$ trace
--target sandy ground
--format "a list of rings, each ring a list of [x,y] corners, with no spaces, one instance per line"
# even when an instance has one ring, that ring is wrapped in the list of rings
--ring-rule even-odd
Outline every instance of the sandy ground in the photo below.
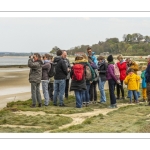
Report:
[[[31,98],[31,92],[30,84],[28,80],[29,74],[29,68],[0,68],[0,109],[4,108],[8,102],[20,100],[26,100]],[[41,90],[41,95],[43,99],[43,96],[42,92]]]

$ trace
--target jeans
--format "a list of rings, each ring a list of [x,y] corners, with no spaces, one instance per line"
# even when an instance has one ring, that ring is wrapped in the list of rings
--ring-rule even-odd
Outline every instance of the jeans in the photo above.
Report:
[[[76,108],[81,108],[82,106],[83,98],[85,94],[85,91],[79,90],[75,90],[74,93],[75,91],[76,103]]]
[[[137,96],[140,97],[140,93],[141,92],[137,91]],[[130,98],[129,91],[128,92],[128,96],[126,97]],[[134,99],[136,99],[134,92],[133,93]]]
[[[132,103],[132,92],[134,96],[136,101],[138,101],[138,97],[137,92],[136,90],[129,90],[130,103],[131,101]]]
[[[115,87],[116,83],[115,80],[111,79],[108,80],[109,89],[110,101],[111,105],[116,104],[116,98],[114,92]]]
[[[105,94],[104,85],[106,81],[102,81],[100,77],[99,79],[99,83],[98,86],[99,84],[100,96],[100,102],[106,102],[106,98]]]
[[[45,105],[49,105],[49,95],[48,88],[49,80],[44,80],[46,81],[42,81],[42,87],[44,98],[44,103]]]
[[[56,104],[57,104],[57,95],[59,99],[59,105],[63,105],[63,96],[65,92],[65,86],[66,80],[64,79],[60,80],[54,80],[54,92],[53,103]]]
[[[36,101],[39,103],[37,104],[41,104],[41,100],[40,87],[40,83],[31,83],[31,90],[32,100],[32,104],[35,105],[36,105]]]
[[[89,91],[90,89],[90,84],[88,84],[86,85],[87,89],[85,92],[85,99],[83,99],[83,103],[84,102],[88,103],[90,99]]]

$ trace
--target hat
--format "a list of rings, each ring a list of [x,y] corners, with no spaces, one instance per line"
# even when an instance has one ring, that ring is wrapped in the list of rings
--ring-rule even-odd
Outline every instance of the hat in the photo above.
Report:
[[[111,55],[110,54],[107,58],[108,63],[109,62],[112,62],[113,60],[113,56]]]
[[[150,55],[149,55],[145,58],[150,58]]]

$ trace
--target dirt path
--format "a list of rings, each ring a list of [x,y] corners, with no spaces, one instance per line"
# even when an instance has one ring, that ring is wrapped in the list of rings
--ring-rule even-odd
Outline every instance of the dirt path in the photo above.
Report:
[[[71,123],[60,126],[59,129],[62,129],[67,128],[73,125],[81,124],[84,120],[91,117],[96,116],[100,114],[107,115],[107,113],[111,112],[112,111],[116,110],[121,107],[123,107],[128,105],[130,104],[118,104],[118,108],[114,109],[110,109],[106,108],[102,109],[94,109],[94,111],[90,112],[83,113],[67,114],[59,114],[60,116],[64,116],[72,118],[74,120]],[[23,114],[29,116],[29,115],[33,116],[38,115],[46,115],[46,113],[41,111],[37,112],[29,111],[17,111],[19,112],[14,112],[14,113],[22,115]],[[53,130],[48,130],[50,131],[46,131],[43,133],[49,133]],[[58,115],[56,114],[48,114],[51,115]],[[131,104],[129,105],[133,105],[135,104]]]

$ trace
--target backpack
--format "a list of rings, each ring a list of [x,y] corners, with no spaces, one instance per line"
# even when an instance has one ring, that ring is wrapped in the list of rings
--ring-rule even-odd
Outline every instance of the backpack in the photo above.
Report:
[[[75,64],[72,68],[73,73],[73,77],[71,78],[74,80],[79,81],[83,80],[84,76],[84,73],[85,69],[84,65],[80,64]]]
[[[118,67],[117,64],[114,64],[114,73],[117,78],[120,78],[120,72]]]
[[[87,80],[91,80],[92,79],[92,75],[90,66],[88,65],[86,65],[85,68],[85,79]]]
[[[95,78],[94,81],[98,81],[99,77],[99,74],[98,69],[94,69],[95,74]]]
[[[55,68],[57,64],[58,63],[50,63],[51,65],[50,71],[48,73],[49,78],[53,77],[56,73],[56,69]]]

